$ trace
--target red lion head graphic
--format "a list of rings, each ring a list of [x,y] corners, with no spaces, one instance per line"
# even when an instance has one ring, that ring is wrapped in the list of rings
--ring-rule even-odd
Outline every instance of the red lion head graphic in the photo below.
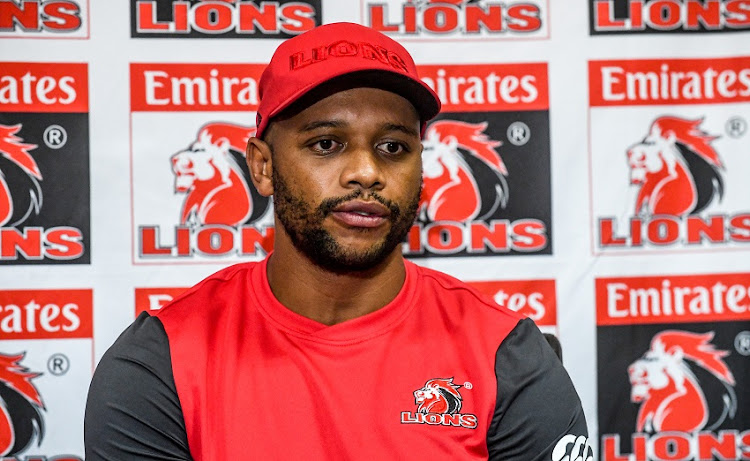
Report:
[[[735,383],[733,376],[723,359],[729,352],[716,350],[710,342],[715,333],[698,334],[689,332],[666,330],[653,337],[650,350],[628,367],[629,378],[632,387],[630,400],[640,404],[636,427],[639,432],[681,431],[690,433],[706,428],[709,424],[709,406],[704,392],[690,364],[701,368],[723,384],[724,394],[721,399],[723,411],[711,424],[715,428],[728,417],[732,417],[736,409],[736,399],[732,387]]]
[[[449,120],[443,120],[432,123],[427,130],[423,144],[423,175],[424,185],[420,205],[420,220],[428,222],[446,220],[462,222],[477,219],[484,219],[494,213],[498,207],[506,207],[508,198],[508,190],[505,178],[507,171],[501,158],[495,149],[502,143],[489,139],[484,132],[488,123],[474,124]],[[490,183],[481,186],[477,182],[478,175]]]
[[[655,215],[659,214],[679,216],[696,213],[704,209],[717,194],[720,199],[723,194],[723,182],[719,172],[723,165],[717,153],[710,144],[717,137],[708,135],[699,128],[703,119],[693,120],[665,116],[655,120],[643,141],[630,147],[627,152],[631,183],[640,187],[635,207],[635,214]]]
[[[422,413],[430,413],[453,414],[458,412],[462,405],[462,398],[458,391],[461,386],[453,383],[453,378],[438,378],[428,380],[422,388],[414,391],[415,403],[418,405],[417,412]]]
[[[172,169],[175,176],[174,192],[186,194],[181,213],[180,223],[192,225],[217,224],[236,226],[255,220],[268,208],[268,200],[259,196],[251,185],[243,154],[248,139],[255,134],[255,128],[219,122],[204,125],[200,130],[196,139],[187,149],[177,152],[171,157]]]
[[[42,193],[39,182],[43,178],[36,162],[28,152],[38,147],[37,145],[24,143],[22,139],[16,135],[22,128],[21,124],[9,126],[0,124],[0,226],[14,227],[22,223],[33,213],[38,214],[40,210],[42,201]]]
[[[44,434],[44,426],[41,411],[44,407],[41,397],[31,380],[41,374],[29,371],[19,363],[23,358],[25,354],[12,355],[8,356],[0,354],[0,457],[17,455],[26,450],[34,438],[41,442]]]

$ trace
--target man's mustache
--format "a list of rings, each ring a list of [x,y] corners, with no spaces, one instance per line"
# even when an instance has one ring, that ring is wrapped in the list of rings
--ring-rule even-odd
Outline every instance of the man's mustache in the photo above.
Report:
[[[374,192],[361,189],[359,189],[345,196],[329,198],[322,201],[317,210],[318,215],[322,219],[332,212],[336,207],[343,203],[359,198],[366,200],[371,199],[376,201],[387,207],[390,211],[390,219],[394,221],[398,219],[401,213],[400,207],[398,205]]]

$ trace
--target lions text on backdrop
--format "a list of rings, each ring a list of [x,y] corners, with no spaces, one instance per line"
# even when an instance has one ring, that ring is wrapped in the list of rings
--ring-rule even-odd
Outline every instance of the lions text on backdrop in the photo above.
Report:
[[[602,459],[606,461],[661,461],[676,460],[747,459],[750,454],[750,418],[738,409],[738,402],[744,402],[750,392],[747,374],[738,373],[750,353],[750,335],[744,330],[750,307],[750,288],[747,273],[599,278],[595,280],[596,290],[599,384],[599,411]],[[613,385],[612,376],[621,376]],[[630,402],[621,397],[630,394]]]
[[[88,77],[86,64],[60,64],[5,62],[0,71],[0,103],[4,109],[0,116],[0,174],[5,179],[0,182],[0,264],[35,264],[90,263],[90,239],[88,125]]]
[[[745,132],[734,128],[743,125],[750,115],[744,102],[750,101],[750,61],[746,58],[692,59],[609,61],[593,61],[589,63],[590,91],[590,156],[593,244],[594,253],[623,253],[635,251],[704,250],[747,248],[750,241],[750,215],[745,198],[750,192],[747,182],[738,175],[750,162],[743,152]],[[629,120],[628,130],[615,130],[624,120]],[[639,124],[643,127],[641,133],[631,128]],[[665,113],[665,103],[674,107]]]
[[[59,0],[52,2],[42,2],[38,0],[0,0],[0,38],[53,38],[57,39],[70,38],[78,38],[87,39],[89,34],[88,7],[88,0]]]
[[[131,0],[131,37],[136,38],[287,38],[303,33],[322,23],[321,0],[300,1],[296,0],[265,1],[261,2],[237,0],[229,2],[213,1],[141,0]]]
[[[157,199],[134,188],[134,261],[139,262],[172,262],[223,261],[244,256],[262,257],[272,249],[273,231],[270,201],[255,192],[242,157],[245,143],[256,130],[249,120],[258,103],[257,84],[263,66],[259,64],[135,64],[131,64],[131,100],[133,184],[162,184],[163,196]],[[441,116],[427,127],[424,145],[424,191],[419,217],[403,247],[408,256],[504,254],[551,254],[547,68],[544,64],[531,63],[522,65],[423,66],[419,69],[425,82],[435,89],[445,105]],[[393,58],[353,41],[339,44],[335,50],[313,50],[299,57],[298,64],[342,52],[368,53],[368,57],[390,63]],[[177,122],[176,139],[160,139],[144,145],[145,135],[154,126]],[[532,207],[512,197],[533,197]],[[533,163],[536,168],[520,168],[527,162]]]
[[[0,434],[0,458],[5,461],[82,461],[79,457],[64,453],[72,453],[80,451],[77,428],[69,422],[83,416],[83,408],[72,411],[68,406],[71,402],[80,405],[84,403],[87,386],[93,370],[93,321],[92,290],[53,289],[49,290],[0,290],[0,333],[4,339],[0,353],[0,398],[3,402],[4,411],[0,412],[0,427],[6,428]],[[55,427],[53,437],[45,431],[44,427]]]
[[[362,0],[362,22],[368,26],[397,38],[422,40],[441,39],[455,40],[488,39],[520,39],[527,38],[544,39],[549,37],[548,1],[522,1],[512,2],[449,0],[408,1],[396,0],[389,0],[374,2]]]
[[[741,31],[750,29],[750,0],[589,0],[590,22],[590,31],[591,35],[604,34],[674,33],[702,33],[711,32],[715,33]]]

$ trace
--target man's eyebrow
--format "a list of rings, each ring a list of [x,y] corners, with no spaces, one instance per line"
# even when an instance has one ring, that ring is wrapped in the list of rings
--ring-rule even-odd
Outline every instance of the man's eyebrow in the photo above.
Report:
[[[317,121],[314,121],[307,124],[302,127],[300,131],[307,132],[312,131],[319,128],[341,128],[347,125],[345,122],[340,120],[321,120]]]
[[[419,137],[420,135],[418,131],[413,128],[404,125],[398,124],[387,124],[383,126],[383,131],[399,131],[411,136]]]

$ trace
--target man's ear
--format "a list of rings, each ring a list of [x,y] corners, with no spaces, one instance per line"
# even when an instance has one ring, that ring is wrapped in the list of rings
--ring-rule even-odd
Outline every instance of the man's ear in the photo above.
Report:
[[[251,137],[248,141],[246,149],[246,160],[252,181],[258,192],[263,196],[267,197],[273,195],[272,170],[272,160],[271,149],[268,143],[256,137]]]

